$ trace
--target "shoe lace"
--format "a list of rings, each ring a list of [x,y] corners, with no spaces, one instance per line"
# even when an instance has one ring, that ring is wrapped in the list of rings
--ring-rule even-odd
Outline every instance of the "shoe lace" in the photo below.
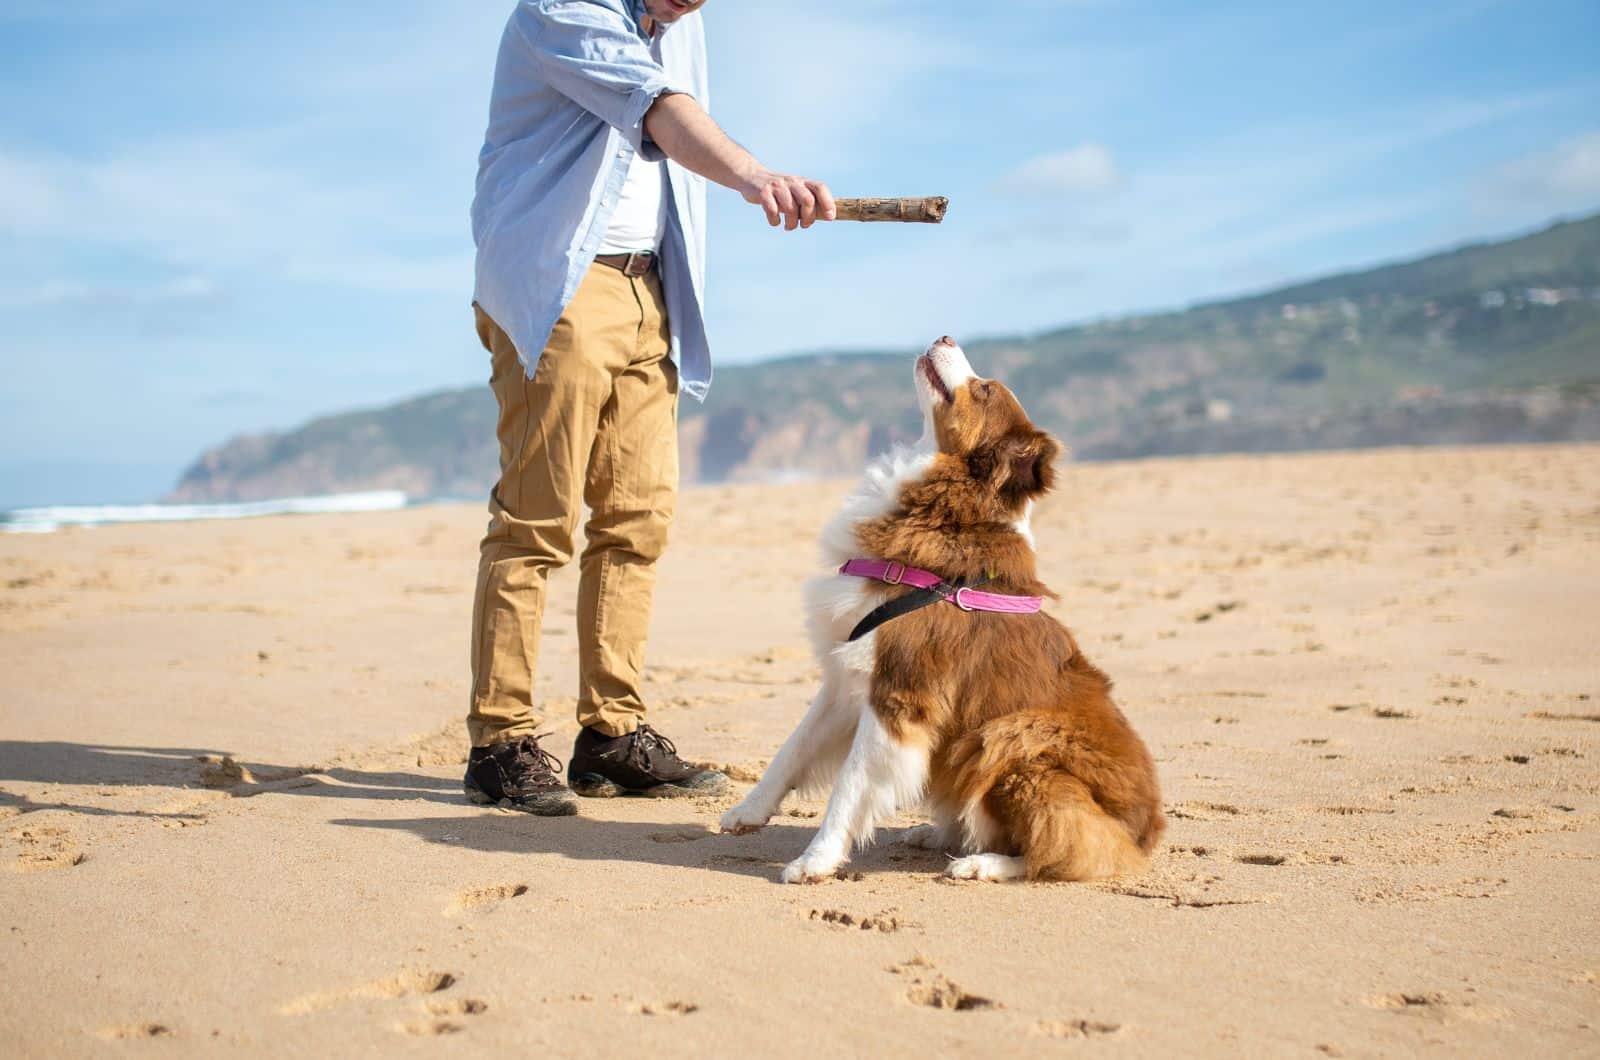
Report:
[[[539,745],[539,740],[551,735],[549,732],[521,738],[516,747],[517,762],[525,764],[535,772],[557,773],[561,768],[560,760]]]
[[[629,758],[632,763],[648,772],[651,767],[652,751],[660,753],[669,764],[678,761],[675,746],[672,741],[646,724],[639,724],[629,748]]]

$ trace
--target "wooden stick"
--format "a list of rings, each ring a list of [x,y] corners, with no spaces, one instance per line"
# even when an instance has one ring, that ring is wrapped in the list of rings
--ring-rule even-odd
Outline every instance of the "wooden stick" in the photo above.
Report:
[[[889,221],[896,222],[941,223],[944,218],[949,200],[942,196],[921,198],[842,198],[836,200],[836,219],[869,222]]]

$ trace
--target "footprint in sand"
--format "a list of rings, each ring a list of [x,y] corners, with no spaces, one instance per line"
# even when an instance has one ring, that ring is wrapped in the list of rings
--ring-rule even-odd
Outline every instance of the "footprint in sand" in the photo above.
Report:
[[[448,972],[408,969],[387,978],[344,989],[307,995],[283,1005],[279,1011],[286,1015],[302,1015],[317,1012],[362,999],[388,999],[432,994],[446,990],[455,984],[457,977]]]
[[[1209,858],[1213,852],[1209,848],[1203,845],[1170,845],[1164,849],[1167,855],[1177,857]]]
[[[1234,859],[1237,863],[1259,866],[1282,866],[1290,859],[1285,855],[1266,853],[1238,854]]]
[[[153,1022],[110,1026],[102,1029],[97,1034],[103,1039],[113,1041],[142,1040],[159,1038],[174,1037],[174,1031],[164,1024]]]
[[[1,846],[16,848],[15,860],[10,865],[11,871],[27,873],[64,869],[82,864],[88,858],[69,830],[60,827],[37,825],[17,826],[8,831]]]
[[[995,1000],[968,992],[936,970],[928,960],[920,955],[887,969],[892,973],[910,980],[905,996],[909,1002],[920,1006],[953,1011],[973,1011],[1003,1007]]]
[[[902,920],[886,911],[873,915],[858,915],[834,909],[810,909],[807,920],[870,932],[887,933],[895,933],[902,929],[917,926]]]
[[[932,1008],[959,1011],[971,1011],[998,1007],[993,1000],[967,992],[955,983],[942,975],[934,974],[930,979],[914,983],[906,992],[907,999],[914,1004]]]
[[[1372,904],[1392,904],[1431,903],[1445,901],[1495,898],[1502,894],[1508,882],[1507,878],[1478,876],[1440,884],[1418,884],[1407,887],[1382,887],[1355,895],[1357,902]],[[1403,995],[1385,995],[1392,1000]]]
[[[432,1002],[426,1006],[431,1018],[398,1024],[396,1030],[418,1037],[435,1037],[458,1033],[465,1030],[465,1025],[457,1019],[450,1017],[475,1016],[487,1011],[487,1003],[477,999],[458,999],[460,1000]]]
[[[1104,1037],[1118,1034],[1122,1030],[1121,1024],[1083,1019],[1072,1019],[1068,1020],[1042,1020],[1034,1025],[1034,1032],[1048,1037],[1062,1039],[1076,1039]]]
[[[1196,891],[1175,886],[1146,886],[1112,883],[1099,886],[1107,893],[1129,897],[1163,902],[1174,908],[1186,908],[1203,909],[1232,906],[1267,904],[1274,902],[1278,897],[1273,894],[1241,894],[1224,896],[1207,893],[1209,882],[1218,879],[1213,877]]]
[[[1205,821],[1226,819],[1239,816],[1263,814],[1267,812],[1263,809],[1243,807],[1233,804],[1216,802],[1191,800],[1175,804],[1166,808],[1167,815],[1175,818]]]
[[[1554,803],[1544,806],[1513,806],[1498,808],[1492,811],[1492,816],[1505,819],[1518,820],[1538,820],[1550,818],[1562,813],[1573,813],[1573,807]]]
[[[1196,623],[1204,623],[1210,621],[1219,615],[1233,611],[1243,606],[1242,601],[1232,600],[1220,602],[1210,608],[1200,611],[1192,616],[1192,621]]]
[[[1476,1022],[1488,1022],[1504,1018],[1509,1014],[1505,1008],[1455,1000],[1438,991],[1402,991],[1368,998],[1367,1003],[1374,1008],[1415,1017],[1438,1020],[1464,1019]]]
[[[636,1015],[651,1016],[687,1016],[699,1010],[697,1003],[676,1000],[668,1001],[632,1002],[627,1007],[629,1012]]]
[[[427,1007],[429,1012],[436,1016],[463,1015],[478,1015],[488,1010],[487,1003],[478,999],[466,998],[444,1001],[438,1001],[430,1002]]]
[[[491,886],[466,890],[458,894],[454,902],[446,911],[446,915],[459,915],[468,911],[482,910],[496,906],[505,901],[525,895],[529,890],[529,885],[518,883]]]

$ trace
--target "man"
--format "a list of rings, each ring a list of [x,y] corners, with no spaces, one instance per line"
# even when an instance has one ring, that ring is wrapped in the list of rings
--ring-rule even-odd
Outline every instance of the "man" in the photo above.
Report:
[[[478,250],[475,307],[478,335],[492,356],[492,386],[498,400],[501,476],[490,498],[491,521],[482,545],[472,624],[471,753],[464,783],[468,795],[546,816],[576,813],[576,796],[677,795],[722,790],[726,778],[683,762],[671,741],[648,725],[639,684],[657,561],[665,546],[677,488],[676,407],[679,387],[703,400],[712,376],[703,315],[705,179],[733,189],[789,231],[835,215],[831,193],[819,182],[773,173],[725,135],[706,113],[705,47],[698,0],[522,0],[509,20],[500,49],[472,216]],[[539,744],[533,695],[548,571],[571,560],[580,511],[589,508],[579,590],[580,731],[562,784],[559,761]]]

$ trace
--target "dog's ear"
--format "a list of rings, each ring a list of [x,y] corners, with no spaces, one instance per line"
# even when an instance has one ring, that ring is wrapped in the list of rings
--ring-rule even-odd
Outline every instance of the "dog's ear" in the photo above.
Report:
[[[1036,496],[1053,488],[1055,480],[1055,461],[1061,453],[1061,444],[1044,432],[1035,431],[1029,439],[1009,442],[1005,450],[1006,477],[1002,488],[1020,498]]]

